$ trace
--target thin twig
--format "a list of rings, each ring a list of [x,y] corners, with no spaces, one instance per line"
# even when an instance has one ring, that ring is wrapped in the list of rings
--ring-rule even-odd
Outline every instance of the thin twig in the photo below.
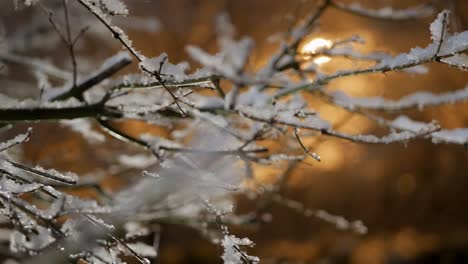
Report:
[[[115,236],[104,227],[97,221],[96,221],[91,217],[85,214],[81,214],[84,218],[97,227],[102,230],[106,233],[106,235],[119,244],[123,247],[135,257],[139,262],[143,264],[147,264],[147,261],[136,252],[124,242]]]
[[[405,69],[424,64],[431,62],[438,61],[441,59],[450,57],[467,52],[468,52],[468,48],[453,53],[445,54],[440,55],[440,54],[425,58],[418,61],[409,62],[399,65],[393,67],[386,65],[378,67],[372,67],[364,69],[352,70],[340,71],[336,73],[328,75],[321,76],[315,80],[309,83],[296,86],[290,88],[286,88],[277,92],[273,98],[276,99],[283,97],[302,90],[306,90],[317,89],[331,81],[340,78],[348,76],[354,76],[366,74],[384,73],[390,71],[396,71]]]
[[[108,60],[112,60],[112,64],[108,65],[103,65],[106,67],[102,67],[96,72],[86,78],[77,85],[75,85],[67,89],[67,91],[52,98],[51,101],[64,100],[73,97],[81,98],[84,93],[85,92],[96,85],[107,79],[131,63],[131,59],[127,56],[122,56],[120,53],[108,59]],[[117,60],[113,60],[113,58],[117,58]]]
[[[438,45],[437,44],[437,49],[434,56],[437,57],[439,54],[440,50],[441,50],[445,35],[446,26],[447,22],[448,13],[446,11],[444,14],[443,12],[443,17],[441,22],[442,24],[440,35],[440,39]]]
[[[299,136],[299,130],[298,128],[294,128],[294,132],[295,136],[301,147],[304,151],[307,154],[316,160],[320,162],[321,161],[321,157],[315,153],[310,151],[303,143]]]
[[[99,13],[94,9],[89,6],[84,0],[77,0],[80,4],[90,11],[112,34],[114,38],[118,40],[140,63],[140,68],[145,72],[156,78],[156,79],[170,95],[176,102],[176,104],[180,111],[183,116],[185,116],[185,112],[182,108],[178,102],[179,99],[175,96],[173,92],[166,86],[164,81],[159,73],[152,71],[145,67],[142,63],[145,59],[141,54],[135,50],[124,36],[122,31],[118,28],[110,24],[110,23],[103,15]]]
[[[30,173],[52,180],[63,183],[72,185],[76,184],[76,180],[66,177],[60,177],[53,174],[32,168],[30,168],[24,165],[8,160],[5,160],[9,163],[15,167]]]
[[[72,72],[73,76],[72,80],[73,88],[75,88],[77,84],[77,64],[76,57],[74,49],[74,43],[75,43],[72,39],[70,22],[68,10],[68,0],[62,0],[62,6],[63,4],[65,22],[66,34],[66,42],[70,56],[72,63]]]
[[[23,143],[29,140],[30,137],[32,133],[32,128],[30,127],[25,134],[21,135],[19,135],[12,140],[18,139],[16,138],[19,136],[24,136],[22,137],[24,138],[19,141],[15,141],[9,145],[8,143],[8,141],[6,147],[4,144],[0,144],[4,146],[3,148],[0,148],[0,153],[6,150],[11,148],[12,147]]]
[[[145,141],[132,136],[118,129],[111,125],[108,121],[101,119],[97,119],[98,122],[104,130],[106,132],[110,135],[120,140],[128,142],[134,143],[147,149],[150,150],[153,155],[159,160],[162,159],[160,155],[150,144]]]

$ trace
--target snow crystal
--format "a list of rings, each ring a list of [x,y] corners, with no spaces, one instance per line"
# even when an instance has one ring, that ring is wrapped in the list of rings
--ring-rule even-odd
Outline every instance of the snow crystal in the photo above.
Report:
[[[249,263],[257,263],[260,261],[258,257],[248,255],[244,252],[240,250],[239,246],[253,246],[253,242],[247,238],[241,238],[243,239],[238,238],[233,235],[225,235],[222,241],[222,245],[224,250],[222,257],[224,264],[243,264],[246,257]]]

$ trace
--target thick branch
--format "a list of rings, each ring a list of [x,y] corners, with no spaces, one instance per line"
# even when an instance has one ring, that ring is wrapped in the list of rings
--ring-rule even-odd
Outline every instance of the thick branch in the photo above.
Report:
[[[97,104],[86,105],[75,107],[53,108],[40,107],[19,109],[20,108],[0,109],[0,123],[5,122],[25,121],[46,120],[69,119],[89,117],[99,117],[118,118],[122,117],[121,113],[115,109],[99,103]]]

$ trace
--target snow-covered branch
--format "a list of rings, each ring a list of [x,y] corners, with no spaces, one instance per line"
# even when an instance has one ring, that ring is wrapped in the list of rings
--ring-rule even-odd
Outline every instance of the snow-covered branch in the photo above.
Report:
[[[331,92],[328,83],[348,77],[389,72],[429,72],[424,64],[437,63],[463,70],[467,69],[468,31],[452,33],[448,29],[449,11],[442,11],[429,26],[431,42],[424,47],[414,47],[407,52],[393,55],[378,51],[362,53],[353,45],[365,43],[361,37],[355,36],[330,41],[322,39],[318,46],[311,49],[302,48],[330,7],[370,18],[394,20],[417,19],[431,14],[433,8],[427,5],[403,9],[385,8],[371,9],[355,4],[346,5],[336,0],[322,0],[301,19],[293,23],[276,51],[264,59],[264,64],[254,65],[256,51],[252,38],[245,36],[238,39],[227,14],[217,17],[216,33],[218,49],[215,55],[196,45],[187,45],[185,51],[201,68],[193,70],[187,61],[174,63],[165,52],[153,57],[147,57],[137,50],[123,29],[115,25],[114,16],[128,16],[128,9],[121,0],[77,0],[73,3],[63,0],[60,5],[48,7],[41,1],[19,1],[23,6],[44,11],[54,34],[64,42],[71,69],[64,70],[44,59],[11,53],[7,48],[0,47],[0,61],[6,64],[15,64],[32,71],[39,97],[34,98],[8,92],[0,95],[0,123],[13,126],[23,121],[59,120],[62,125],[82,134],[87,143],[104,142],[106,133],[124,142],[136,145],[135,153],[124,153],[123,149],[113,148],[102,158],[113,165],[99,173],[83,176],[29,164],[13,155],[15,148],[35,137],[29,130],[0,144],[0,213],[8,218],[12,227],[10,249],[22,260],[30,256],[38,256],[46,262],[67,260],[97,263],[121,263],[124,254],[141,263],[149,263],[148,258],[158,258],[157,246],[147,244],[149,234],[159,238],[161,230],[155,225],[169,223],[187,226],[201,231],[223,247],[222,259],[227,263],[256,263],[260,260],[247,254],[242,247],[254,245],[249,239],[237,237],[228,230],[226,224],[245,224],[258,218],[260,212],[270,209],[259,201],[257,210],[244,217],[235,216],[232,209],[234,203],[233,194],[264,193],[268,202],[280,203],[308,217],[315,217],[344,230],[363,234],[368,230],[361,221],[352,221],[324,210],[313,210],[294,200],[283,197],[278,193],[287,186],[288,177],[280,174],[278,186],[268,189],[261,184],[245,187],[258,180],[258,166],[281,167],[286,164],[300,164],[308,157],[326,163],[326,156],[314,152],[315,146],[306,140],[313,136],[319,139],[335,138],[361,144],[405,143],[416,138],[428,139],[434,143],[468,144],[468,129],[462,127],[451,130],[441,128],[437,122],[424,123],[400,116],[392,120],[380,111],[395,112],[464,102],[468,100],[468,87],[436,94],[425,91],[413,92],[394,100],[383,97],[352,97],[341,91]],[[125,49],[103,62],[81,63],[79,73],[77,65],[86,60],[74,43],[87,34],[84,26],[91,15],[97,27]],[[327,120],[309,98],[320,99],[327,104],[346,110],[350,115],[359,114],[383,126],[388,130],[387,134],[348,133],[333,120]],[[365,66],[337,69],[325,73],[314,60],[319,56],[342,57],[352,61],[365,61]],[[123,172],[137,172],[120,191],[110,192],[100,185],[101,176],[119,174]],[[97,200],[85,200],[64,192],[64,190],[94,189]],[[119,71],[131,63],[131,56],[138,62],[138,71],[112,80]],[[63,12],[63,20],[53,14],[56,8]],[[72,37],[75,26],[83,28],[76,36]],[[134,129],[132,122],[137,122],[141,129]],[[4,77],[14,79],[15,73]]]
[[[421,110],[426,107],[437,106],[445,104],[451,104],[468,100],[468,85],[464,89],[456,90],[455,91],[438,94],[434,94],[429,92],[416,92],[405,96],[397,100],[391,100],[380,97],[356,98],[351,97],[340,91],[329,94],[333,103],[350,109],[362,108],[364,109],[386,111],[399,111],[411,108],[417,108]]]

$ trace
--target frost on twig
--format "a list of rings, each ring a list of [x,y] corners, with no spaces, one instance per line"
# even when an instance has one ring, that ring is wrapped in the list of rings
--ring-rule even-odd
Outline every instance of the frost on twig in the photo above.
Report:
[[[144,59],[140,64],[140,66],[152,72],[156,72],[160,74],[162,79],[166,86],[171,87],[177,84],[181,85],[192,86],[197,85],[197,80],[201,83],[206,82],[210,82],[209,76],[211,76],[207,71],[202,69],[198,70],[191,74],[186,73],[190,66],[189,66],[188,62],[181,62],[177,64],[173,64],[169,62],[168,55],[165,53],[163,53],[157,57]],[[161,86],[160,82],[151,84],[151,82],[143,83],[139,80],[142,86]],[[133,84],[134,86],[138,86],[138,84]]]
[[[430,30],[431,38],[434,43],[438,43],[444,40],[444,32],[446,32],[448,27],[448,21],[447,21],[449,14],[449,10],[445,10],[438,14],[438,15],[436,19],[432,22],[430,26]]]
[[[381,137],[373,135],[364,135],[366,134],[352,135],[337,131],[331,128],[327,122],[317,117],[310,117],[304,121],[287,115],[288,114],[279,115],[277,116],[273,114],[257,114],[262,112],[258,109],[256,111],[242,112],[242,115],[253,120],[271,124],[283,125],[295,128],[302,128],[317,131],[325,135],[356,142],[371,144],[388,144],[398,142],[402,142],[419,137],[424,136],[438,130],[439,126],[435,124],[429,124],[416,131],[408,132],[410,131],[397,132],[393,132]]]
[[[468,143],[468,128],[457,128],[459,129],[447,130],[443,129],[439,131],[432,133],[428,135],[432,140],[433,143],[448,143],[459,144],[464,145]],[[414,132],[419,130],[427,125],[427,123],[420,122],[412,120],[405,116],[401,116],[392,121],[392,126],[409,131],[413,131]]]
[[[10,239],[10,248],[12,252],[16,254],[37,255],[49,248],[62,247],[55,243],[78,231],[77,229],[71,232],[61,228],[56,221],[59,217],[75,214],[87,213],[90,214],[101,214],[109,211],[100,206],[94,201],[88,201],[63,193],[49,184],[56,183],[75,184],[77,180],[76,175],[69,173],[61,173],[55,170],[47,170],[37,166],[33,168],[8,160],[6,155],[2,155],[0,162],[0,204],[2,204],[1,214],[9,219],[14,227]],[[27,134],[17,136],[14,140],[10,140],[5,144],[11,146],[12,141],[18,143],[23,141],[28,137]],[[34,197],[41,197],[43,202],[40,208],[36,206]],[[24,194],[30,195],[30,199],[24,200]],[[64,227],[72,220],[67,220],[63,226]],[[41,179],[36,178],[35,176],[41,177]]]
[[[404,53],[388,60],[384,60],[375,66],[375,71],[379,71],[379,69],[387,67],[391,69],[407,68],[435,60],[445,59],[466,52],[468,49],[468,31],[457,33],[450,35],[447,28],[449,12],[443,10],[431,24],[430,28],[431,38],[433,42],[424,48],[415,47],[408,53]]]
[[[456,90],[452,92],[448,92],[439,94],[435,94],[428,92],[417,92],[405,96],[397,100],[391,100],[380,97],[366,97],[359,98],[351,97],[340,91],[335,92],[330,94],[333,103],[352,110],[358,108],[373,110],[390,111],[399,111],[411,108],[417,108],[421,110],[426,107],[436,106],[446,104],[451,104],[468,100],[468,85],[464,89]]]
[[[338,229],[343,230],[350,230],[358,234],[362,235],[367,233],[368,229],[361,220],[357,220],[353,221],[347,219],[342,216],[336,215],[321,209],[317,210],[307,208],[301,203],[297,201],[290,199],[284,197],[278,194],[273,194],[272,199],[276,202],[285,206],[301,214],[306,217],[314,217],[318,219],[327,223],[335,225]]]
[[[24,134],[20,134],[9,140],[5,142],[0,142],[0,152],[2,152],[14,146],[22,143],[26,141],[28,141],[29,137],[31,136],[32,130],[30,127],[27,132]]]
[[[257,257],[248,255],[239,248],[241,247],[248,246],[252,246],[253,242],[247,238],[238,238],[233,235],[228,235],[224,236],[222,240],[222,244],[224,251],[222,255],[222,258],[225,264],[231,264],[254,263],[259,263],[260,259]]]
[[[141,62],[144,58],[139,51],[132,47],[132,42],[125,33],[122,29],[112,24],[111,17],[115,15],[125,15],[128,11],[125,5],[119,0],[113,0],[106,3],[110,4],[101,3],[101,1],[87,0],[78,0],[79,3],[85,7],[109,30],[113,37],[120,41],[123,46],[136,58]]]

